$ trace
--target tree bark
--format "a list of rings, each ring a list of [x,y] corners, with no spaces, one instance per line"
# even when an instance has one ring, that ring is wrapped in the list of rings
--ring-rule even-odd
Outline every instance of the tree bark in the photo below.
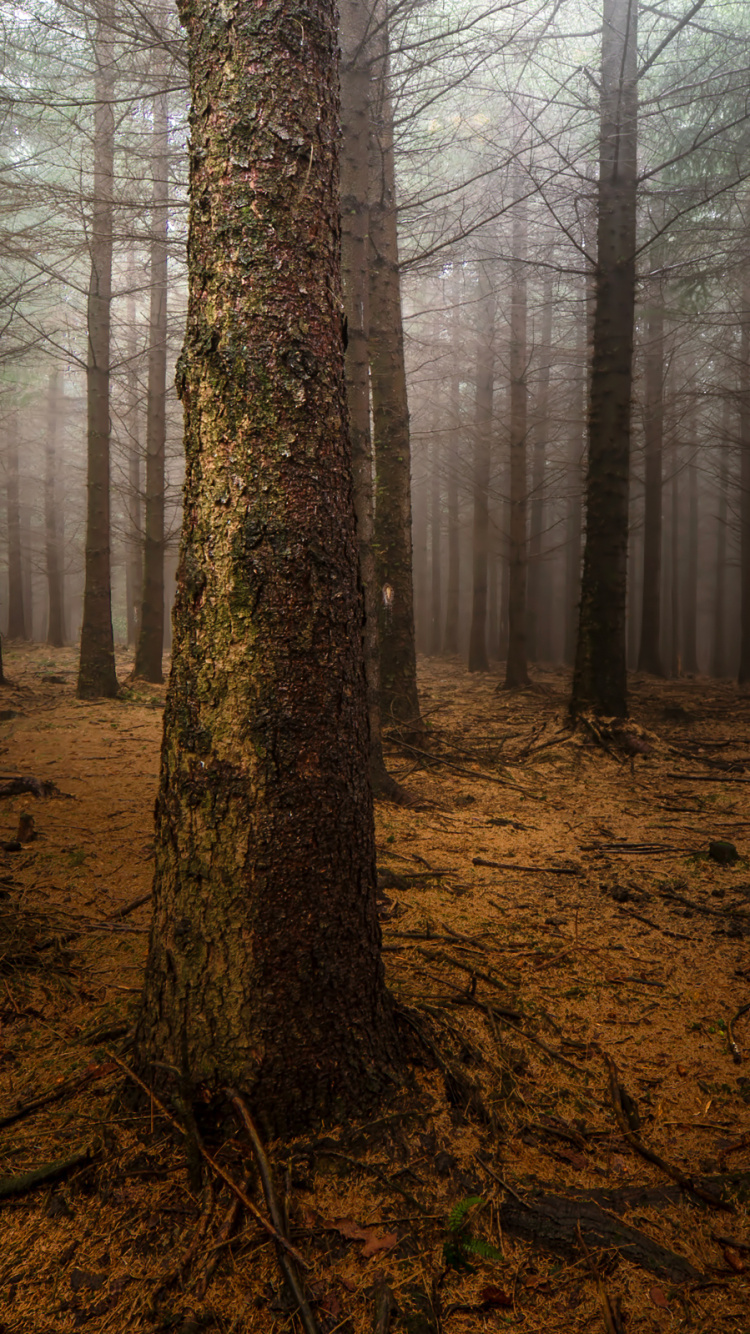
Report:
[[[110,551],[110,324],[112,281],[114,139],[114,50],[111,0],[97,0],[94,46],[95,74],[93,205],[90,229],[90,273],[87,313],[88,347],[87,370],[87,516],[83,613],[77,693],[80,698],[114,697],[117,692],[111,607]]]
[[[452,368],[449,385],[449,431],[446,466],[447,556],[446,614],[443,647],[445,653],[453,655],[459,652],[460,536],[458,475],[459,465],[459,449],[461,437],[461,407],[459,367],[460,341],[459,307],[460,291],[457,269],[455,265],[453,287],[454,303],[452,337]]]
[[[544,273],[542,301],[542,327],[539,357],[539,379],[534,415],[532,476],[529,543],[527,618],[527,634],[528,656],[531,661],[539,661],[544,637],[540,626],[544,597],[545,570],[543,564],[542,536],[544,528],[547,442],[549,431],[549,393],[551,366],[553,307],[553,271],[549,266]]]
[[[671,633],[670,676],[680,677],[682,673],[681,639],[680,556],[680,459],[678,446],[676,440],[672,453],[672,472],[670,492],[670,591]]]
[[[360,566],[365,601],[364,648],[370,740],[370,777],[375,796],[396,800],[403,797],[403,791],[387,771],[383,756],[380,705],[380,675],[378,619],[381,596],[376,574],[374,540],[373,454],[370,421],[369,358],[369,271],[368,267],[369,191],[370,69],[367,41],[371,6],[364,0],[342,0],[340,7],[341,75],[341,125],[342,143],[340,173],[341,248],[344,303],[347,330],[345,372]]]
[[[239,11],[230,25],[220,0],[182,0],[192,90],[188,321],[176,379],[185,411],[186,479],[180,564],[156,821],[155,908],[136,1045],[139,1067],[153,1083],[165,1084],[172,1070],[214,1095],[231,1083],[245,1093],[266,1136],[292,1134],[326,1119],[359,1114],[380,1102],[401,1055],[382,967],[375,895],[375,857],[358,556],[347,420],[339,259],[338,109],[335,70],[337,38],[333,0],[310,0],[301,23],[296,0],[275,0]]]
[[[600,157],[598,192],[596,295],[590,399],[586,532],[579,626],[571,706],[573,716],[586,709],[606,715],[627,715],[626,613],[628,510],[633,335],[635,290],[635,232],[637,181],[637,0],[604,0],[601,90]]]
[[[738,681],[743,684],[750,680],[750,277],[745,276],[742,283],[740,325],[740,357],[738,402],[739,412],[740,474],[740,616],[741,630]]]
[[[64,620],[64,597],[61,547],[60,543],[57,474],[58,469],[57,454],[58,431],[61,412],[59,370],[55,367],[50,373],[48,383],[47,414],[47,430],[45,448],[44,504],[45,526],[46,570],[48,597],[47,643],[55,647],[62,647],[65,641]]]
[[[647,321],[645,367],[645,410],[644,419],[645,451],[645,495],[641,630],[637,669],[658,676],[663,676],[660,645],[661,624],[662,484],[662,463],[664,404],[664,313],[661,283],[656,275],[652,275]]]
[[[513,216],[511,295],[510,390],[510,493],[508,623],[508,646],[504,689],[519,688],[528,684],[526,626],[527,604],[527,421],[528,417],[527,294],[527,206],[524,200],[515,205]]]
[[[687,470],[687,547],[685,568],[683,667],[686,674],[693,675],[698,672],[697,645],[698,560],[698,544],[699,538],[697,446],[695,420],[693,416],[689,441],[690,455]]]
[[[431,461],[430,496],[431,587],[430,648],[430,656],[439,656],[441,649],[441,615],[442,605],[441,562],[441,477],[442,453],[439,435],[436,428],[430,453]]]
[[[169,146],[168,98],[166,91],[158,91],[153,100],[152,195],[150,242],[150,300],[146,445],[145,536],[143,552],[143,584],[139,633],[135,657],[134,676],[155,683],[163,681],[164,611],[164,539],[166,416],[167,307],[168,184]]]
[[[469,672],[490,670],[487,648],[487,595],[489,522],[489,493],[493,415],[495,294],[486,265],[480,262],[478,280],[475,411],[473,451],[472,604],[468,664]]]
[[[19,471],[18,420],[16,411],[12,410],[8,419],[6,446],[7,489],[6,494],[8,545],[8,639],[28,639],[28,632],[25,615],[21,542],[20,486]]]
[[[420,716],[417,683],[412,559],[411,458],[399,274],[392,109],[389,85],[387,22],[384,9],[377,9],[377,57],[374,67],[376,88],[373,100],[370,145],[371,183],[370,210],[370,364],[376,479],[375,514],[376,569],[379,588],[392,590],[391,606],[381,605],[379,621],[381,704],[383,714],[418,726]]]

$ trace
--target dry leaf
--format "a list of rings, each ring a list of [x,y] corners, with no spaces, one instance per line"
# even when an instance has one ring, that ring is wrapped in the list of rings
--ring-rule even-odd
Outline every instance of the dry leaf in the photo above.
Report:
[[[321,1218],[318,1224],[328,1230],[335,1230],[349,1240],[361,1241],[365,1243],[361,1253],[362,1258],[369,1258],[378,1252],[391,1249],[398,1241],[397,1233],[378,1233],[374,1228],[364,1228],[353,1220],[349,1218],[343,1218],[327,1221]]]
[[[654,1305],[662,1309],[669,1311],[670,1309],[668,1301],[662,1288],[655,1286],[649,1290],[649,1296]]]
[[[729,1247],[724,1247],[723,1250],[724,1257],[727,1263],[734,1272],[739,1273],[745,1272],[746,1266],[736,1251]]]
[[[479,1300],[485,1306],[498,1309],[508,1309],[512,1308],[513,1304],[512,1298],[504,1291],[494,1286],[490,1285],[483,1288],[479,1294]]]

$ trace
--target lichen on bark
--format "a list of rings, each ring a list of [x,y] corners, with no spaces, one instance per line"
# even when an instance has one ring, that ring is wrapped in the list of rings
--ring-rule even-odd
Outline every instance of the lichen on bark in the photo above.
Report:
[[[330,0],[274,0],[261,6],[213,0],[186,0],[180,14],[187,32],[192,87],[188,322],[177,378],[185,412],[186,475],[183,531],[157,813],[155,911],[137,1043],[140,1064],[158,1084],[167,1066],[214,1090],[230,1082],[245,1090],[266,1133],[287,1133],[325,1117],[363,1109],[392,1083],[400,1052],[382,969],[375,897],[374,840],[359,581],[344,382],[339,253],[335,9]]]

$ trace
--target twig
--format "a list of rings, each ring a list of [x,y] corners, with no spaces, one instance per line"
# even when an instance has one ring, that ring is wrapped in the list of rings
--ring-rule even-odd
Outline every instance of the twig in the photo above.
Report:
[[[578,876],[582,872],[577,868],[566,868],[543,866],[532,866],[519,864],[512,862],[500,862],[488,860],[475,856],[472,860],[472,865],[480,867],[514,870],[557,875],[567,875]]]
[[[434,754],[401,740],[398,744],[416,755],[423,757],[435,764],[440,764],[463,776],[483,781],[487,781],[509,787],[524,794],[524,795],[540,802],[546,800],[512,780],[466,768],[458,765],[442,756]]]
[[[696,1184],[687,1176],[647,1146],[631,1128],[627,1120],[623,1107],[617,1068],[613,1059],[607,1052],[601,1052],[608,1069],[610,1084],[610,1090],[616,1121],[625,1139],[643,1158],[657,1166],[682,1189],[693,1194],[713,1207],[733,1212],[732,1207],[702,1187]]]
[[[750,778],[723,774],[719,775],[715,774],[706,775],[702,774],[687,774],[675,772],[668,772],[667,777],[678,780],[695,782],[740,783],[750,783]]]
[[[322,1148],[317,1151],[322,1157],[333,1157],[345,1162],[357,1169],[375,1176],[384,1185],[402,1195],[412,1207],[416,1208],[421,1214],[425,1213],[424,1208],[413,1194],[390,1178],[384,1171],[375,1165],[367,1163],[335,1150]]]
[[[272,1220],[280,1239],[284,1238],[285,1228],[283,1216],[274,1191],[270,1167],[264,1148],[246,1105],[238,1092],[228,1087],[227,1093],[246,1128],[258,1166],[263,1191]],[[307,1334],[322,1334],[306,1298],[301,1280],[287,1253],[277,1241],[277,1257],[284,1276],[297,1304],[302,1322]],[[291,1249],[286,1241],[287,1251]]]
[[[208,1164],[225,1183],[237,1198],[269,1235],[304,1267],[307,1267],[303,1257],[276,1229],[262,1214],[248,1197],[246,1193],[208,1152],[200,1142],[197,1147],[201,1155]],[[186,1130],[134,1071],[113,1054],[106,1053],[142,1090],[151,1099],[152,1105],[184,1136]]]
[[[204,1271],[200,1277],[196,1286],[196,1296],[199,1301],[204,1298],[207,1289],[220,1258],[218,1252],[229,1240],[237,1224],[242,1206],[239,1198],[234,1195],[218,1233],[216,1242],[209,1253]],[[242,1188],[246,1194],[249,1190],[252,1178],[248,1175],[243,1183]]]
[[[618,911],[622,914],[629,916],[642,922],[672,938],[687,940],[692,940],[692,937],[684,933],[675,932],[661,926],[651,919],[630,909],[618,907]]]
[[[619,1314],[612,1305],[595,1261],[583,1238],[579,1219],[576,1224],[576,1229],[579,1243],[586,1262],[595,1280],[604,1319],[608,1334],[623,1334],[623,1326]]]
[[[0,1128],[13,1124],[29,1116],[46,1107],[73,1095],[88,1083],[112,1073],[114,1067],[100,1064],[89,1068],[78,1077],[60,1085],[50,1093],[43,1095],[24,1104],[0,1119]]]
[[[152,900],[152,891],[149,891],[116,911],[101,922],[88,924],[70,931],[62,935],[53,935],[42,941],[35,949],[40,950],[48,948],[54,945],[61,946],[89,932],[99,929],[107,929],[109,925],[120,921],[140,907]]]
[[[727,1031],[729,1047],[735,1064],[741,1064],[742,1060],[742,1056],[733,1034],[733,1026],[736,1021],[750,1010],[750,1001],[737,1010],[731,1019],[727,1020]]]
[[[391,1317],[397,1310],[397,1306],[394,1295],[384,1278],[376,1284],[374,1294],[374,1306],[372,1334],[389,1334]]]

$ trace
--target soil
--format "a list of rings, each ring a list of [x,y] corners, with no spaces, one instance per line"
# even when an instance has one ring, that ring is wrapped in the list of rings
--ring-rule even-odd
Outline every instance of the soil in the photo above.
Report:
[[[295,1145],[266,1145],[314,1321],[321,1334],[467,1334],[516,1327],[529,1331],[750,1331],[750,695],[727,682],[633,678],[631,718],[622,725],[589,719],[573,732],[566,725],[567,672],[537,669],[529,690],[498,692],[498,674],[468,675],[458,662],[425,660],[419,669],[425,734],[388,737],[388,765],[410,793],[412,805],[376,809],[385,966],[414,1062],[413,1082],[365,1126],[331,1126]],[[302,1328],[267,1234],[213,1171],[196,1169],[196,1136],[177,1109],[133,1111],[128,1059],[148,934],[152,831],[164,690],[137,683],[112,702],[77,702],[75,652],[19,645],[4,648],[9,686],[0,693],[0,781],[31,776],[43,787],[0,800],[0,1053],[0,1331],[215,1331],[273,1334]],[[204,1146],[265,1217],[268,1212],[243,1120],[229,1111],[223,1133],[201,1125]],[[118,677],[126,680],[131,660],[119,654]]]

